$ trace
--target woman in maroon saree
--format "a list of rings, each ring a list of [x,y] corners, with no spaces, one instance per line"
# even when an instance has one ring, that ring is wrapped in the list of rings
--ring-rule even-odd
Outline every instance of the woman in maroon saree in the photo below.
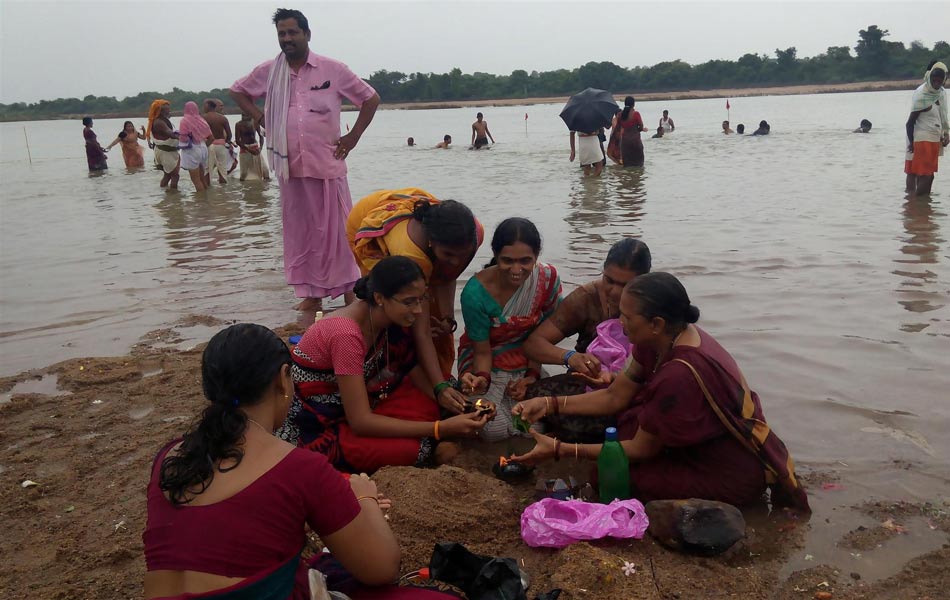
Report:
[[[85,146],[88,168],[91,171],[98,171],[108,169],[107,158],[103,149],[97,140],[97,136],[92,129],[93,121],[91,117],[84,117],[82,121],[84,126],[83,135],[85,142]]]
[[[631,495],[644,501],[659,499],[701,498],[741,505],[760,500],[767,488],[771,488],[771,503],[808,510],[807,497],[795,475],[794,464],[784,444],[767,426],[758,396],[750,390],[734,359],[713,337],[695,325],[700,310],[691,304],[685,289],[673,275],[658,272],[641,275],[627,285],[620,303],[621,319],[627,336],[636,348],[624,372],[608,388],[577,396],[535,398],[515,405],[513,412],[532,422],[549,414],[605,415],[619,413],[618,433],[630,462]],[[573,456],[596,459],[602,444],[563,444],[552,438],[534,433],[538,445],[530,452],[514,459],[531,463],[552,457]]]

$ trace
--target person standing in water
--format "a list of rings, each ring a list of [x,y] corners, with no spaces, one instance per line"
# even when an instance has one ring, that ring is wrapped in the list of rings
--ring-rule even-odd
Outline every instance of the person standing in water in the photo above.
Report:
[[[947,68],[943,62],[935,62],[930,65],[922,83],[913,94],[911,111],[906,125],[907,145],[907,153],[905,161],[906,190],[910,195],[923,196],[930,194],[935,174],[938,168],[938,158],[950,141],[950,124],[948,120],[947,95],[943,87],[946,80]]]
[[[88,168],[90,172],[105,170],[108,168],[105,152],[97,140],[97,137],[93,130],[93,119],[87,116],[82,119],[84,127],[83,132]]]
[[[476,120],[472,125],[472,135],[471,146],[476,150],[489,145],[489,138],[492,144],[496,143],[488,128],[487,121],[483,121],[483,113],[478,112],[476,116]]]
[[[675,126],[673,120],[669,116],[669,110],[663,110],[662,117],[659,122],[659,127],[663,129],[663,134],[671,133],[675,130]]]

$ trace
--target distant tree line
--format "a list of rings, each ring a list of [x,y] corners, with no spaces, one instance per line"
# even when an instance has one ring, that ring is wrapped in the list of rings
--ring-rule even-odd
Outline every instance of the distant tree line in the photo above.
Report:
[[[827,84],[922,77],[926,65],[933,59],[946,60],[950,55],[950,44],[941,40],[929,49],[917,40],[908,46],[887,40],[889,32],[873,25],[861,31],[853,52],[848,46],[834,46],[815,57],[799,58],[795,47],[775,50],[774,56],[747,53],[735,61],[713,60],[694,66],[680,60],[662,62],[650,67],[625,68],[608,61],[588,63],[578,68],[542,72],[517,70],[506,76],[477,72],[468,75],[456,68],[447,73],[407,73],[383,70],[373,73],[367,80],[378,92],[385,103],[520,98],[569,95],[589,86],[619,92],[649,92],[812,84]],[[84,98],[45,100],[35,103],[0,104],[0,121],[46,119],[80,115],[145,114],[154,98],[166,98],[177,111],[189,100],[217,97],[232,105],[225,89],[195,92],[174,88],[170,93],[144,92],[121,100],[111,97],[89,95]]]

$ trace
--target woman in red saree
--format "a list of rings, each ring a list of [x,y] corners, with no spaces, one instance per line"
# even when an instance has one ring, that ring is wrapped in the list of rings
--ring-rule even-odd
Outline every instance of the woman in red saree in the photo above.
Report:
[[[523,344],[534,329],[554,312],[561,299],[561,285],[555,267],[537,261],[541,248],[540,234],[532,222],[522,218],[509,218],[497,226],[491,242],[494,257],[489,266],[469,280],[461,294],[461,305],[466,330],[460,341],[458,369],[463,386],[493,402],[497,408],[497,416],[486,426],[482,437],[487,441],[495,441],[515,435],[510,412],[513,403],[524,398],[527,386],[540,379],[540,363],[527,358],[523,350]]]
[[[636,348],[624,372],[608,388],[580,396],[535,398],[518,404],[512,411],[531,423],[547,414],[619,415],[618,433],[629,460],[632,495],[644,501],[659,499],[702,498],[740,505],[755,502],[770,486],[772,503],[789,505],[808,511],[807,497],[795,475],[794,464],[786,448],[766,423],[758,396],[750,390],[736,362],[713,337],[695,325],[700,311],[691,304],[682,284],[671,274],[654,272],[637,277],[626,288],[620,304],[621,318],[626,334]],[[602,444],[566,444],[536,433],[537,444],[530,453],[514,459],[530,463],[553,457],[574,456],[597,460]]]
[[[295,385],[295,394],[285,423],[278,431],[278,436],[287,441],[325,455],[335,468],[349,472],[372,472],[385,465],[428,465],[438,458],[436,452],[439,439],[475,435],[488,419],[471,413],[440,420],[439,405],[426,390],[428,381],[417,364],[414,340],[410,329],[428,300],[422,270],[408,257],[394,256],[379,261],[369,275],[359,280],[354,289],[357,301],[312,324],[293,351],[292,373]]]
[[[346,479],[329,465],[325,457],[293,447],[271,434],[286,414],[293,389],[290,373],[291,355],[283,341],[265,326],[238,323],[221,331],[210,340],[202,355],[202,385],[208,404],[195,425],[182,439],[171,441],[157,454],[147,492],[147,521],[143,536],[145,560],[144,597],[150,600],[311,600],[310,569],[315,568],[339,581],[339,571],[344,568],[350,579],[341,590],[355,600],[434,600],[455,597],[428,590],[392,586],[399,572],[401,550],[382,512],[393,504],[379,493],[374,482],[364,475]],[[299,556],[307,543],[308,527],[329,551],[306,561]]]

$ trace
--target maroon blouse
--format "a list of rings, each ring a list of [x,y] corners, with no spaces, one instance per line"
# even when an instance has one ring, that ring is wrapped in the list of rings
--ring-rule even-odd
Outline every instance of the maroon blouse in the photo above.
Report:
[[[323,455],[296,448],[271,469],[233,496],[209,505],[173,505],[158,487],[161,462],[177,440],[160,450],[153,465],[147,496],[147,521],[143,539],[147,570],[188,570],[229,577],[246,578],[284,563],[301,550],[305,542],[305,523],[320,536],[332,534],[348,524],[360,513],[360,507],[347,481],[331,467]]]

